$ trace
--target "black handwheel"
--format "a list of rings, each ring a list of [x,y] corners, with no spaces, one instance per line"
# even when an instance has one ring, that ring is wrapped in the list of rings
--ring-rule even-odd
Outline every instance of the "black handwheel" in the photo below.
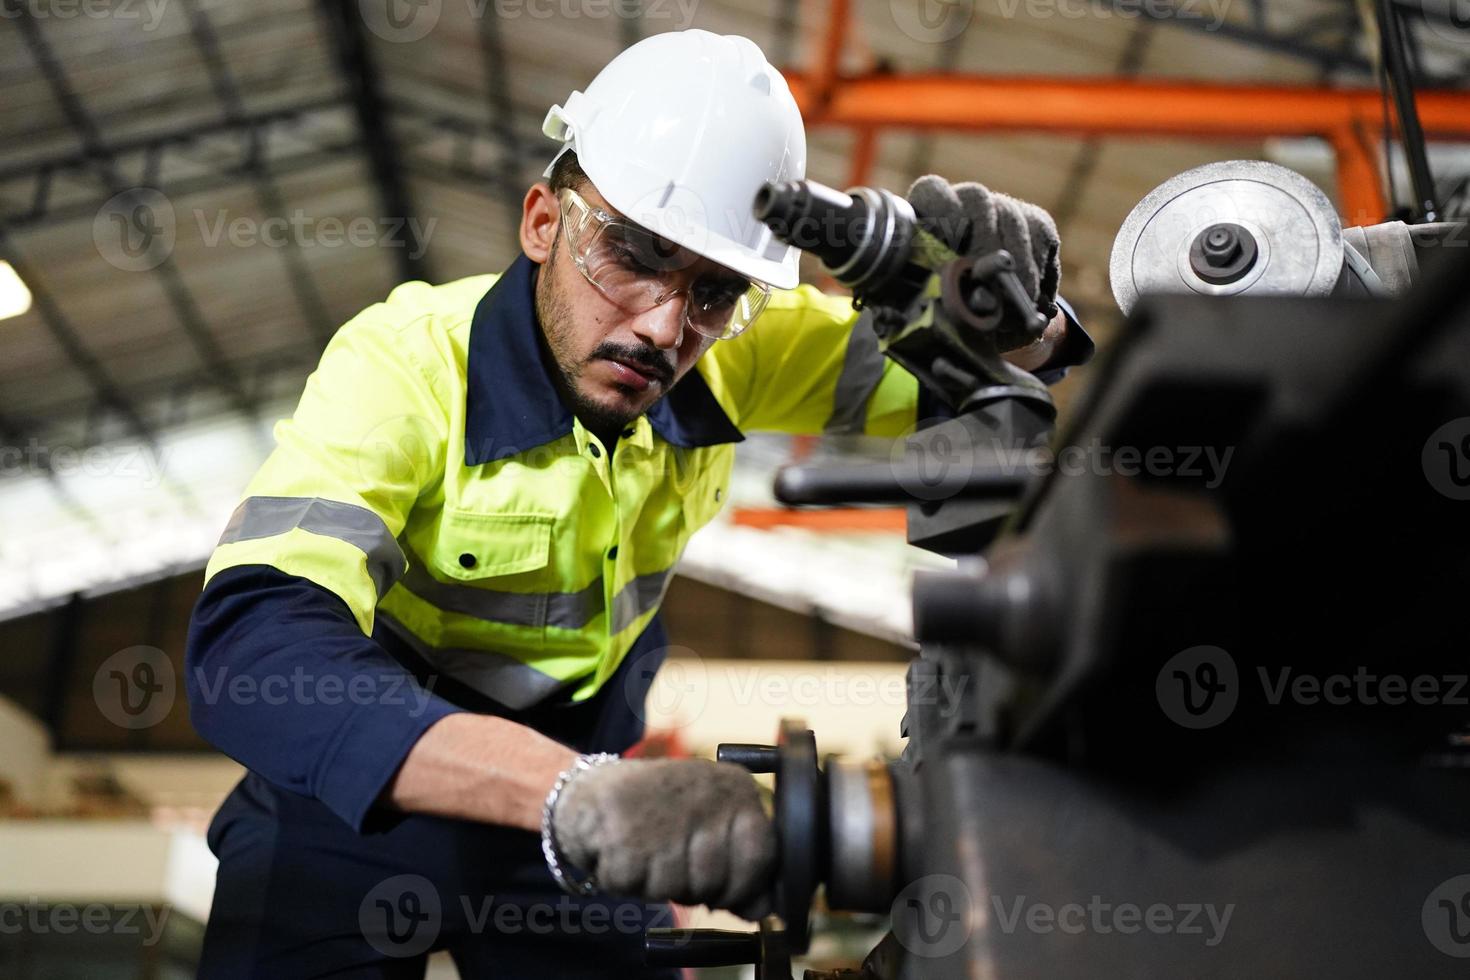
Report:
[[[778,836],[779,871],[776,890],[776,910],[786,924],[788,947],[794,953],[806,952],[810,941],[809,915],[816,888],[822,876],[821,855],[825,854],[824,787],[820,774],[814,734],[798,719],[784,719],[781,725],[777,746],[778,756],[775,790],[776,827]]]
[[[743,765],[753,772],[772,772],[775,777],[774,821],[778,844],[778,863],[774,893],[774,910],[786,927],[785,944],[791,953],[805,952],[809,944],[809,913],[816,888],[826,871],[822,856],[827,854],[825,781],[820,773],[814,734],[800,719],[783,719],[775,747],[732,742],[717,747],[717,759]]]

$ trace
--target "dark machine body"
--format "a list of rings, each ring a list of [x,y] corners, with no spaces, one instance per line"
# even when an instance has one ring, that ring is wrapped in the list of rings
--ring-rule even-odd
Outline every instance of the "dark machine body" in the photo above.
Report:
[[[922,574],[914,589],[915,626],[922,654],[910,665],[905,757],[891,764],[818,759],[817,736],[788,721],[775,746],[725,746],[722,756],[775,774],[781,853],[778,913],[736,951],[728,939],[720,962],[758,962],[758,977],[789,977],[789,953],[806,949],[808,912],[820,884],[831,909],[890,913],[893,932],[854,976],[919,978],[1464,976],[1470,944],[1470,852],[1470,691],[1464,608],[1470,571],[1470,255],[1449,249],[1408,299],[1147,297],[1137,306],[1067,428],[1045,448],[1051,417],[1030,394],[958,400],[959,417],[911,436],[917,461],[934,452],[936,431],[967,450],[962,472],[925,501],[905,464],[786,470],[777,493],[794,503],[908,499],[914,543],[934,545],[924,522],[951,507],[942,553],[970,555],[952,572]],[[689,963],[717,937],[673,932],[649,938],[653,959]]]
[[[956,706],[931,698],[908,715],[909,753],[920,790],[904,817],[923,824],[903,880],[954,874],[980,912],[963,950],[935,959],[909,949],[906,977],[1461,976],[1466,965],[1432,940],[1470,926],[1435,890],[1470,867],[1470,773],[1466,769],[1465,629],[1456,612],[1470,582],[1470,520],[1425,477],[1426,440],[1445,422],[1470,415],[1470,294],[1443,278],[1439,296],[1397,305],[1278,299],[1149,301],[1133,321],[1063,445],[1235,449],[1218,487],[1188,475],[1055,474],[1041,483],[988,555],[985,573],[928,576],[915,585],[916,628],[925,655],[913,665],[910,682],[943,692],[938,677],[971,678],[972,702]],[[1219,943],[1205,945],[1211,930],[1154,932],[1006,928],[1003,914],[1022,906],[1101,903],[1234,908]],[[1291,683],[1364,676],[1369,697],[1303,688],[1294,696]],[[1436,692],[1422,704],[1407,693],[1419,678]],[[1397,696],[1376,681],[1403,678]]]

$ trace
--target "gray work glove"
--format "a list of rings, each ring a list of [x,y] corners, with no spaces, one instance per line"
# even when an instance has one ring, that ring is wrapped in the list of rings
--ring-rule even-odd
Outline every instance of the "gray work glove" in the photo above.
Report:
[[[961,256],[974,256],[1003,248],[1013,256],[1022,286],[1050,321],[1058,312],[1056,300],[1060,277],[1059,236],[1052,215],[1038,206],[989,189],[975,181],[952,184],[937,175],[926,175],[913,182],[906,197],[925,229],[941,238]]]
[[[632,759],[592,768],[575,776],[564,789],[553,812],[554,832],[563,855],[581,870],[594,875],[601,891],[646,899],[728,909],[749,920],[758,920],[769,912],[769,892],[774,872],[776,845],[774,828],[762,805],[757,785],[746,770],[733,764],[694,759]]]

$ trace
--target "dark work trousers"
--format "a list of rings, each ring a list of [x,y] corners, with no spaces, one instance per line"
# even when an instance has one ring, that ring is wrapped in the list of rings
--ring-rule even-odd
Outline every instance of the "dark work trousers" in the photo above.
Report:
[[[575,899],[559,890],[544,863],[538,833],[429,816],[375,813],[359,833],[317,800],[282,790],[252,772],[229,794],[209,828],[208,843],[221,862],[199,975],[206,980],[229,978],[422,977],[431,951],[448,950],[465,980],[553,980],[557,978],[638,978],[676,980],[680,971],[647,969],[641,960],[644,929],[673,924],[670,907],[602,896]],[[597,696],[577,705],[557,704],[513,714],[442,681],[433,690],[462,706],[512,717],[582,751],[624,751],[643,735],[642,704],[668,642],[657,616]],[[374,636],[423,680],[427,668],[382,628]]]

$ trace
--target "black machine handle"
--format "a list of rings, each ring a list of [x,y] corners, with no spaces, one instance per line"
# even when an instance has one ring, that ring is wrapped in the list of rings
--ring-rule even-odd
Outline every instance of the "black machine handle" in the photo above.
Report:
[[[937,489],[936,480],[919,466],[908,464],[860,463],[856,464],[796,465],[783,467],[776,475],[773,494],[779,502],[789,505],[806,504],[880,503],[906,504],[927,499],[917,488]],[[940,479],[944,492],[935,496],[970,499],[1014,499],[1020,495],[1030,480],[1046,466],[1044,456],[1024,456],[1020,465],[996,465],[976,466],[967,474],[950,474]]]
[[[646,930],[644,941],[644,962],[650,966],[702,967],[739,965],[757,963],[761,957],[761,940],[759,932],[684,928],[651,928]]]
[[[741,766],[751,773],[772,773],[776,771],[780,755],[776,746],[765,744],[737,743],[722,743],[717,746],[716,761],[733,763]]]

